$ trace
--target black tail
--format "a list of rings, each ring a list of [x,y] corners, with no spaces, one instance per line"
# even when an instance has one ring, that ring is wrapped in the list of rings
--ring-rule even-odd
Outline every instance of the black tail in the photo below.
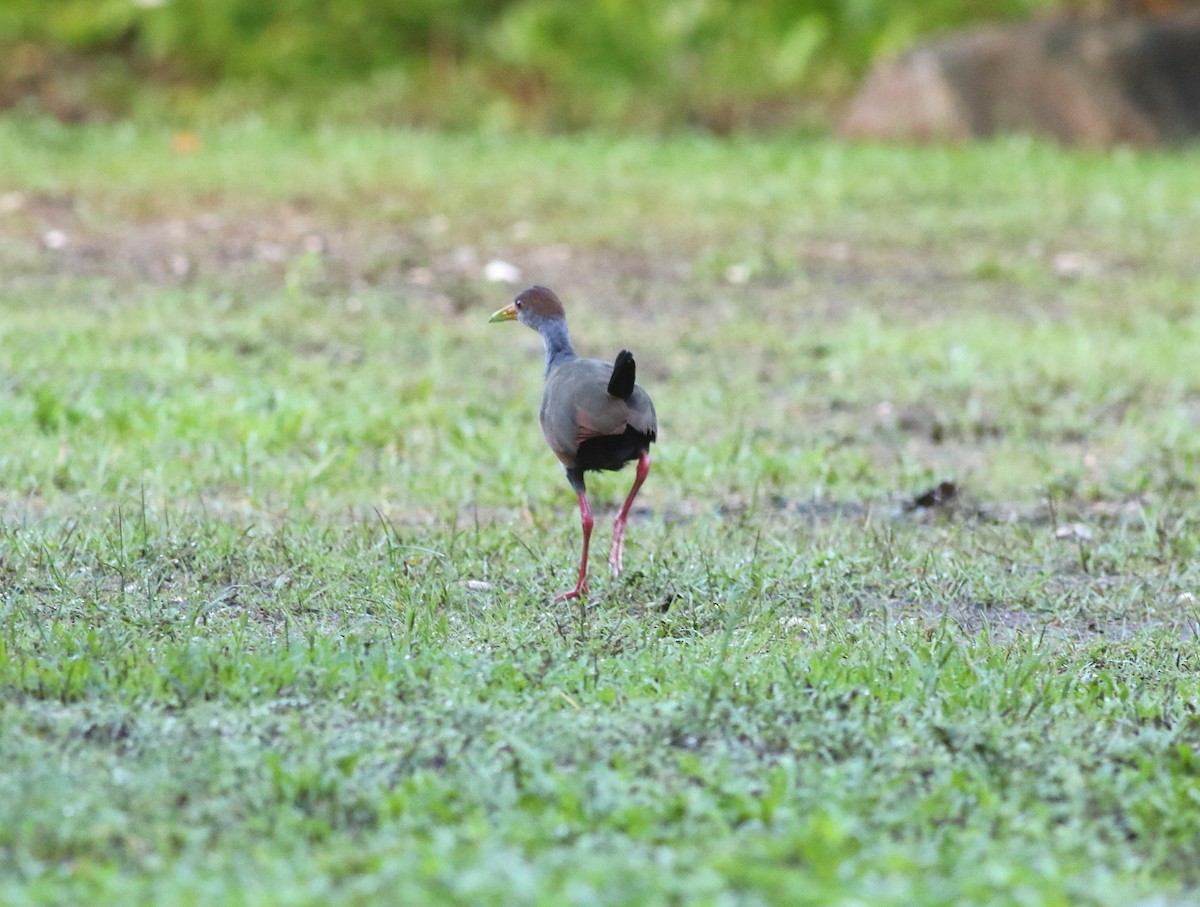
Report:
[[[636,365],[633,355],[627,350],[621,350],[615,360],[611,377],[607,387],[607,392],[614,397],[621,399],[628,399],[633,393],[636,375]]]

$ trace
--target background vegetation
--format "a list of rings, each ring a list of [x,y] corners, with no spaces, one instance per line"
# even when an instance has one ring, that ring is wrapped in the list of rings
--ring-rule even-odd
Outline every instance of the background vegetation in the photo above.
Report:
[[[0,10],[0,72],[11,103],[20,96],[67,117],[152,110],[186,116],[221,115],[255,106],[300,121],[315,118],[442,125],[566,129],[587,126],[651,129],[696,126],[724,132],[739,126],[802,126],[820,122],[827,104],[843,95],[876,55],[900,51],[919,35],[982,19],[1021,17],[1047,4],[1047,0],[936,0],[765,0],[749,4],[732,0],[606,0],[582,4],[566,0],[352,0],[330,4],[319,0],[55,0],[8,0]]]

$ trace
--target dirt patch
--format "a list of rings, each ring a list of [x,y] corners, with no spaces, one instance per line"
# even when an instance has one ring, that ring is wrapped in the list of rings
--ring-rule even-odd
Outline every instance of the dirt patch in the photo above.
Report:
[[[747,310],[768,313],[783,329],[802,330],[868,309],[911,320],[943,316],[950,291],[970,284],[972,307],[1012,314],[1011,292],[1000,281],[975,281],[947,251],[857,245],[820,236],[794,242],[772,267],[751,276],[732,266],[712,272],[708,247],[644,249],[635,241],[620,247],[530,243],[517,238],[471,243],[454,242],[438,218],[401,223],[352,220],[321,211],[306,201],[236,211],[223,201],[199,202],[173,216],[114,219],[99,214],[71,195],[15,192],[0,193],[0,265],[9,281],[28,282],[65,275],[108,280],[119,286],[208,286],[217,291],[263,292],[300,280],[308,293],[349,295],[370,289],[434,300],[446,312],[462,312],[495,299],[490,285],[508,280],[513,288],[536,282],[569,288],[572,298],[586,298],[590,308],[650,320],[704,313],[717,318],[742,318]],[[1052,299],[1037,308],[1040,318],[1054,313]]]

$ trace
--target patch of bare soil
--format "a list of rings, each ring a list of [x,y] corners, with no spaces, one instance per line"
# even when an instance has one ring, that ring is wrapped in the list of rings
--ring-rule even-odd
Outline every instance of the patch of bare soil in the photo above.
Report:
[[[779,267],[751,277],[732,266],[722,274],[707,273],[704,260],[714,249],[642,249],[634,238],[623,247],[531,244],[517,235],[489,246],[455,241],[439,217],[407,222],[376,222],[333,215],[303,200],[236,211],[221,201],[186,207],[174,216],[104,220],[73,196],[14,192],[0,193],[0,266],[8,281],[28,282],[65,275],[111,281],[119,285],[206,285],[218,290],[262,291],[280,284],[299,269],[305,269],[306,286],[315,292],[352,294],[367,288],[433,297],[450,311],[461,311],[487,302],[481,297],[488,282],[563,286],[601,306],[649,318],[703,313],[732,319],[750,309],[769,311],[786,326],[836,321],[857,310],[876,309],[894,317],[920,319],[944,316],[947,305],[959,303],[958,290],[970,283],[973,308],[1011,312],[1013,299],[1001,282],[972,281],[953,258],[936,250],[863,246],[821,238],[798,240]],[[1052,300],[1038,300],[1040,318],[1052,313]]]

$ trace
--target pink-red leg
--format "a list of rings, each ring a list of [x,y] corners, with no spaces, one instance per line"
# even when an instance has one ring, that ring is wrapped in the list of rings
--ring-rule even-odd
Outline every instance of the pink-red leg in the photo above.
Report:
[[[615,575],[619,575],[622,569],[624,534],[627,517],[637,493],[648,475],[650,470],[650,457],[648,452],[643,452],[639,457],[637,465],[635,481],[618,515],[614,521],[612,543],[609,560],[609,565]]]
[[[573,599],[588,592],[587,573],[589,545],[594,522],[585,491],[579,491],[578,496],[583,539],[581,560],[576,587],[555,597],[554,602]]]

